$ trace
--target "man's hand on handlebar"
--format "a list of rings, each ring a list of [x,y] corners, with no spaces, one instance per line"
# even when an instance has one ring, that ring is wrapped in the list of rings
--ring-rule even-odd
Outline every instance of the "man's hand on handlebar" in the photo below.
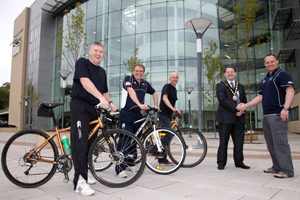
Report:
[[[104,98],[100,98],[99,100],[101,104],[101,107],[105,109],[108,109],[109,108],[109,104],[107,100]]]
[[[181,111],[177,109],[175,109],[174,112],[176,115],[181,115]]]
[[[180,111],[176,109],[175,112],[174,112],[177,118],[182,118],[181,113]],[[180,112],[177,112],[178,111]]]
[[[117,109],[117,107],[112,103],[108,104],[110,105],[111,111],[111,112],[115,112]]]
[[[140,104],[138,105],[141,110],[148,110],[150,108],[146,105],[144,104]]]
[[[160,112],[160,110],[158,106],[154,106],[155,109],[157,109],[157,112]]]

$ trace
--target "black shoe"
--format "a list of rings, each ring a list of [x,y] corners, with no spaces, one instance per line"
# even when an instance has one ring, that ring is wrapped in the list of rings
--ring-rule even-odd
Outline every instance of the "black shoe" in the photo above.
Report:
[[[217,169],[222,170],[224,170],[224,166],[222,165],[218,165]]]
[[[236,167],[244,169],[250,169],[250,166],[245,165],[244,163],[239,163],[241,164],[236,165]]]

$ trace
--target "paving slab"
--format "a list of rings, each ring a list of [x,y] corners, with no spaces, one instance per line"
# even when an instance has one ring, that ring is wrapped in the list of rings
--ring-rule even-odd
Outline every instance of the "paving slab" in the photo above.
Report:
[[[181,168],[177,172],[167,175],[159,175],[146,168],[142,176],[133,184],[124,188],[113,188],[107,187],[98,183],[91,186],[96,191],[95,195],[88,197],[82,196],[74,192],[72,181],[66,183],[63,182],[64,175],[61,173],[56,173],[50,181],[40,187],[31,189],[27,189],[19,187],[11,183],[5,176],[0,166],[0,190],[1,194],[0,199],[37,200],[58,200],[94,199],[117,200],[187,200],[203,199],[212,200],[228,199],[239,200],[262,200],[269,199],[276,200],[287,199],[291,200],[300,198],[300,134],[289,133],[289,143],[291,147],[295,172],[295,178],[279,179],[273,177],[274,174],[269,174],[263,173],[263,170],[271,167],[272,163],[264,140],[263,135],[259,135],[257,140],[251,143],[247,141],[244,145],[244,163],[252,168],[246,170],[235,167],[233,159],[233,144],[229,141],[228,156],[228,161],[224,170],[217,170],[216,158],[219,141],[218,137],[214,138],[214,133],[204,133],[208,144],[208,152],[206,157],[200,165],[192,168]],[[6,141],[11,137],[13,133],[5,132],[0,132],[0,148],[1,152]],[[71,180],[72,180],[74,171],[72,169],[69,174]]]

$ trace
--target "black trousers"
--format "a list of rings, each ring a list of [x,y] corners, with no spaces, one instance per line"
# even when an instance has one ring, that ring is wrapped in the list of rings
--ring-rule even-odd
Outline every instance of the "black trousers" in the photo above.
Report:
[[[245,125],[241,123],[238,117],[236,117],[235,122],[232,124],[227,124],[219,123],[219,134],[220,142],[217,155],[217,164],[225,166],[227,162],[227,153],[228,143],[230,135],[231,135],[233,142],[234,145],[233,154],[235,165],[242,163],[244,159],[243,152],[244,139]]]
[[[96,125],[89,125],[90,121],[97,119],[97,115],[94,106],[85,102],[76,99],[72,99],[70,104],[71,116],[71,137],[70,135],[71,142],[71,146],[73,163],[75,172],[73,181],[74,185],[74,191],[76,188],[79,176],[80,175],[86,180],[88,179],[87,175],[88,171],[88,152],[91,145],[97,136],[97,132],[88,140],[89,133]]]
[[[137,152],[136,147],[136,145],[131,145],[131,141],[127,136],[123,136],[121,135],[118,142],[117,147],[117,151],[121,151],[121,149],[123,153],[125,158],[123,163],[119,165],[116,165],[115,170],[117,174],[118,174],[123,171],[129,166],[135,166],[134,162],[136,159]],[[134,135],[135,135],[142,123],[142,122],[134,124],[134,122],[140,119],[142,119],[142,116],[140,112],[133,112],[128,110],[122,109],[121,110],[119,114],[119,128],[130,132]],[[135,156],[132,158],[126,155],[131,154]],[[141,132],[140,134],[136,137],[140,137]]]

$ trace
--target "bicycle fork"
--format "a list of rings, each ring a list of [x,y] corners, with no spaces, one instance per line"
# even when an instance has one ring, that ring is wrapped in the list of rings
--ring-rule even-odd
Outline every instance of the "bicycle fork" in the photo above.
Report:
[[[156,147],[157,145],[158,152],[162,152],[163,151],[162,148],[163,150],[163,145],[162,145],[157,129],[156,131],[156,127],[157,126],[153,125],[153,132],[154,140],[156,143]]]

